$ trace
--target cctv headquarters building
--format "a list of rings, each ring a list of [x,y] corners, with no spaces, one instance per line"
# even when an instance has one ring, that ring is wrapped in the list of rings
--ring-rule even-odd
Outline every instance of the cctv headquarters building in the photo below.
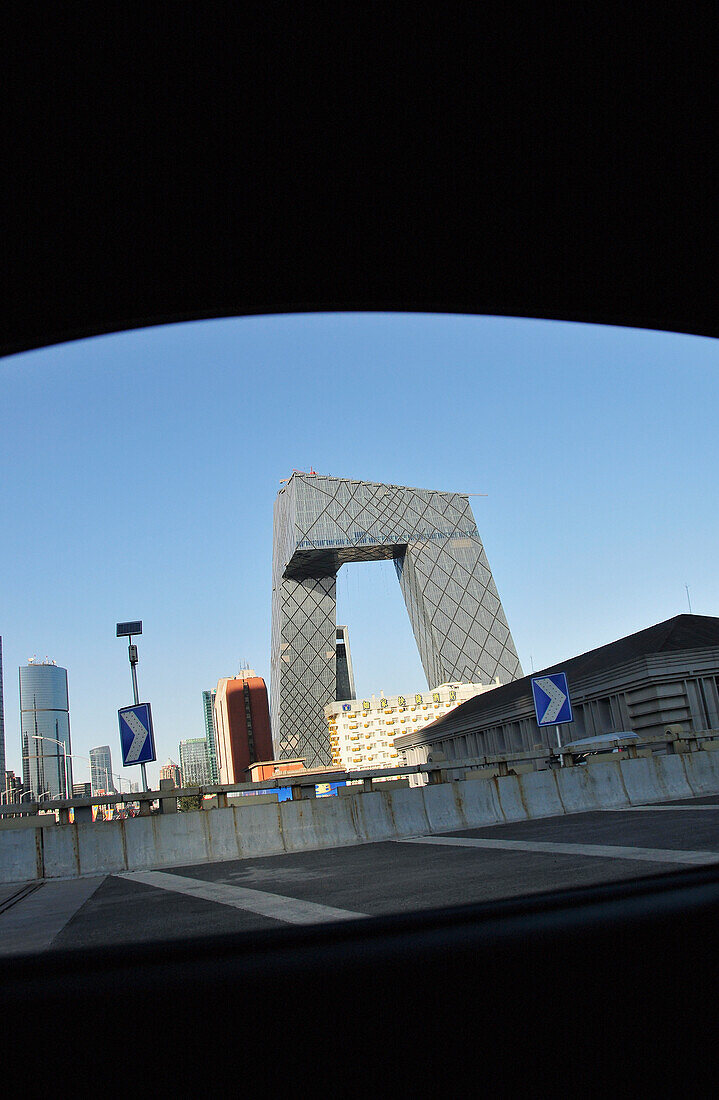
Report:
[[[336,575],[343,563],[389,559],[393,560],[429,687],[451,681],[491,683],[497,676],[504,685],[523,674],[467,495],[295,472],[277,495],[274,512],[271,697],[274,750],[276,758],[304,757],[307,768],[329,766],[331,760],[323,708],[338,697],[336,645]]]

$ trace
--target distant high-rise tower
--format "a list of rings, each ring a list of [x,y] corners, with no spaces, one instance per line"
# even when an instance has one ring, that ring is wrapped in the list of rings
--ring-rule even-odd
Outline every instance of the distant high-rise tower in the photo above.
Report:
[[[356,698],[353,672],[347,627],[338,625],[336,629],[336,699],[341,700]]]
[[[202,692],[204,717],[206,734],[208,761],[210,770],[211,782],[215,784],[219,782],[219,777],[214,719],[214,705],[216,694],[216,690],[206,690]]]
[[[323,711],[337,693],[336,575],[344,563],[392,559],[429,686],[452,682],[511,683],[523,673],[467,495],[294,472],[278,493],[274,509],[271,666],[272,684],[272,728],[276,758],[304,757],[308,767],[329,765],[331,757]]]
[[[2,638],[0,635],[0,785],[5,786],[4,782],[6,766],[4,716],[3,672],[2,649]]]
[[[246,779],[245,772],[251,763],[271,760],[273,756],[267,689],[263,677],[256,677],[253,669],[241,669],[237,677],[219,680],[216,691],[215,710],[219,773],[219,783],[240,783]]]
[[[31,791],[35,797],[68,797],[72,790],[72,771],[67,671],[46,658],[44,662],[31,660],[19,669],[23,784],[26,791]]]
[[[103,792],[110,794],[117,793],[113,780],[111,752],[110,747],[106,745],[90,749],[90,766],[92,791],[93,795]]]
[[[182,740],[179,744],[180,762],[180,768],[183,784],[187,786],[210,784],[210,773],[206,740],[203,738]]]
[[[181,786],[181,774],[180,767],[170,759],[166,764],[161,766],[159,772],[159,776],[160,780],[167,779],[171,779],[177,788]]]

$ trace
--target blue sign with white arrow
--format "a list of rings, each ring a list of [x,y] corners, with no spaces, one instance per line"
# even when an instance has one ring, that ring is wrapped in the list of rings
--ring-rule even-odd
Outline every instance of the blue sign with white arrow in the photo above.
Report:
[[[531,682],[537,723],[540,727],[548,725],[556,725],[573,721],[567,678],[565,673],[561,672],[534,678]]]
[[[156,760],[154,737],[150,703],[144,703],[122,708],[118,711],[123,766],[145,763]]]

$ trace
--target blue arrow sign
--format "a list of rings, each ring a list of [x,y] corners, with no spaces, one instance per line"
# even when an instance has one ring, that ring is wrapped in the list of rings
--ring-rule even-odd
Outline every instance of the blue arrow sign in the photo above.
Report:
[[[533,678],[531,682],[537,723],[540,727],[548,725],[556,725],[573,721],[572,713],[566,674],[561,672]]]
[[[123,759],[123,766],[145,763],[156,760],[154,737],[150,703],[146,703],[122,708],[118,712],[120,731],[121,748]]]

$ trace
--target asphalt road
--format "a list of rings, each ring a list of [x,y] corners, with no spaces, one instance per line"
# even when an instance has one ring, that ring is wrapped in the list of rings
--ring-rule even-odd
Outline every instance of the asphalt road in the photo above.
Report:
[[[455,831],[439,835],[306,852],[77,880],[47,881],[13,902],[21,886],[4,888],[0,901],[0,956],[113,944],[128,944],[277,927],[286,924],[311,924],[520,896],[555,889],[620,880],[719,861],[719,795],[627,810],[607,810]]]

